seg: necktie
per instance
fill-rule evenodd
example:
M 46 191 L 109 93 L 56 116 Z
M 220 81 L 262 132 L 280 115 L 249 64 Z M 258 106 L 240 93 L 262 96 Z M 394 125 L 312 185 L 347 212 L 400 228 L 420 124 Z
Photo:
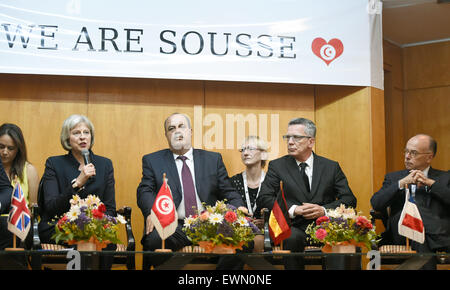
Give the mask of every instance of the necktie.
M 189 168 L 186 163 L 187 156 L 179 156 L 178 159 L 181 159 L 183 163 L 182 172 L 181 171 L 182 178 L 182 182 L 184 195 L 185 215 L 187 217 L 195 215 L 195 211 L 197 207 L 196 197 L 195 193 L 195 189 L 191 172 Z
M 300 165 L 299 165 L 301 169 L 300 172 L 301 174 L 306 187 L 307 191 L 310 192 L 310 188 L 309 179 L 307 175 L 306 174 L 305 169 L 307 165 L 306 163 L 300 163 Z

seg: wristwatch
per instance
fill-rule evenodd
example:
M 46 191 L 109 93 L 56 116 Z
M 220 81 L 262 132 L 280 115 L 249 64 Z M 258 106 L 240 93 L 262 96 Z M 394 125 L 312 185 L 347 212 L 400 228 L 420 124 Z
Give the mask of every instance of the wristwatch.
M 77 180 L 76 178 L 72 180 L 71 183 L 73 189 L 77 192 L 79 192 L 84 189 L 84 186 L 80 188 L 77 184 Z

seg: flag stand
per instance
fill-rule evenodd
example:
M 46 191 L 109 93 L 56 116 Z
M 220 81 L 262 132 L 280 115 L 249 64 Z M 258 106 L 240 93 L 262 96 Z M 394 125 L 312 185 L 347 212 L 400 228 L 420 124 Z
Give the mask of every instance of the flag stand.
M 24 251 L 24 248 L 17 248 L 16 245 L 16 236 L 17 235 L 13 234 L 13 247 L 11 248 L 5 248 L 5 251 Z
M 280 244 L 280 249 L 278 250 L 273 250 L 272 253 L 277 254 L 288 254 L 292 252 L 289 250 L 283 250 L 283 241 L 281 241 Z
M 155 249 L 155 252 L 161 252 L 165 253 L 172 252 L 172 250 L 170 249 L 166 249 L 165 246 L 165 239 L 162 239 L 162 248 L 158 249 Z M 166 179 L 166 174 L 164 171 L 163 176 L 163 182 L 164 182 L 168 181 Z M 158 232 L 160 235 L 162 234 Z
M 155 252 L 167 252 L 165 253 L 169 252 L 173 252 L 172 251 L 171 249 L 165 249 L 165 239 L 162 239 L 162 248 L 160 249 L 155 249 Z
M 406 246 L 405 250 L 399 251 L 401 253 L 415 253 L 417 252 L 413 250 L 412 251 L 410 246 L 409 243 L 409 238 L 406 238 Z

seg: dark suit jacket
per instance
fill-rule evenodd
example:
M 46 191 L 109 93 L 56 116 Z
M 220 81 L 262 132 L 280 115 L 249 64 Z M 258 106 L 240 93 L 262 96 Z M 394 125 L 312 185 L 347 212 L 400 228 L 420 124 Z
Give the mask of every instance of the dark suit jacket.
M 227 203 L 237 207 L 241 206 L 245 206 L 240 196 L 231 185 L 224 163 L 220 154 L 199 149 L 193 149 L 194 166 L 195 176 L 195 184 L 200 200 L 208 205 L 214 205 L 217 200 L 227 199 Z M 177 209 L 182 199 L 182 187 L 172 152 L 168 149 L 164 149 L 144 156 L 142 160 L 143 176 L 137 190 L 137 202 L 145 219 L 151 213 L 151 209 L 157 194 L 163 183 L 163 174 L 165 172 L 173 197 Z
M 266 176 L 261 188 L 260 194 L 257 200 L 258 207 L 272 209 L 275 200 L 277 195 L 280 190 L 280 181 L 283 181 L 283 186 L 288 210 L 293 205 L 300 205 L 303 203 L 311 203 L 320 205 L 328 209 L 333 209 L 344 203 L 347 206 L 356 207 L 356 198 L 353 194 L 349 186 L 346 178 L 338 163 L 336 162 L 314 154 L 313 173 L 311 189 L 311 193 L 307 192 L 306 187 L 301 176 L 299 167 L 294 157 L 287 155 L 270 162 Z M 293 221 L 293 225 L 304 230 L 313 220 L 303 218 L 302 216 L 297 216 Z
M 430 168 L 427 177 L 436 181 L 430 188 L 421 188 L 416 190 L 415 201 L 423 221 L 425 230 L 425 237 L 431 249 L 435 249 L 450 246 L 450 174 L 447 172 Z M 405 244 L 405 237 L 398 235 L 398 224 L 405 199 L 405 189 L 399 189 L 398 181 L 409 174 L 408 170 L 393 172 L 386 175 L 381 189 L 374 194 L 371 199 L 371 204 L 374 209 L 384 213 L 389 206 L 390 213 L 386 223 L 386 231 L 383 237 L 383 243 Z
M 49 239 L 54 232 L 54 225 L 47 224 L 56 216 L 60 217 L 70 209 L 70 200 L 73 195 L 77 194 L 82 198 L 86 198 L 89 194 L 96 195 L 106 205 L 106 214 L 114 216 L 116 207 L 115 200 L 115 183 L 113 165 L 110 159 L 96 155 L 90 152 L 90 158 L 96 169 L 96 175 L 88 180 L 85 185 L 85 189 L 77 193 L 72 187 L 71 181 L 77 177 L 81 173 L 78 169 L 80 165 L 70 152 L 68 154 L 59 156 L 49 157 L 46 162 L 46 167 L 41 182 L 38 198 L 41 220 L 39 224 L 39 232 L 42 242 L 53 242 Z
M 0 210 L 0 214 L 5 214 L 9 213 L 10 209 L 12 192 L 13 188 L 9 180 L 3 167 L 2 162 L 0 162 L 0 203 L 1 201 Z

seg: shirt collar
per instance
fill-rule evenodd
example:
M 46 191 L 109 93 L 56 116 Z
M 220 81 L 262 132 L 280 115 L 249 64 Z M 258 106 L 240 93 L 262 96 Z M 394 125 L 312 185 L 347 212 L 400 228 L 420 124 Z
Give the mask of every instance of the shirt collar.
M 298 166 L 302 163 L 306 163 L 310 169 L 311 168 L 313 167 L 314 158 L 314 154 L 312 152 L 310 156 L 305 162 L 301 162 L 296 159 L 296 162 Z
M 193 149 L 192 147 L 183 155 L 185 156 L 189 159 L 187 160 L 191 160 L 192 162 L 193 158 Z M 182 156 L 174 153 L 173 154 L 174 158 L 176 161 L 179 156 Z
M 422 171 L 426 177 L 428 177 L 428 173 L 429 173 L 430 166 L 429 166 Z

